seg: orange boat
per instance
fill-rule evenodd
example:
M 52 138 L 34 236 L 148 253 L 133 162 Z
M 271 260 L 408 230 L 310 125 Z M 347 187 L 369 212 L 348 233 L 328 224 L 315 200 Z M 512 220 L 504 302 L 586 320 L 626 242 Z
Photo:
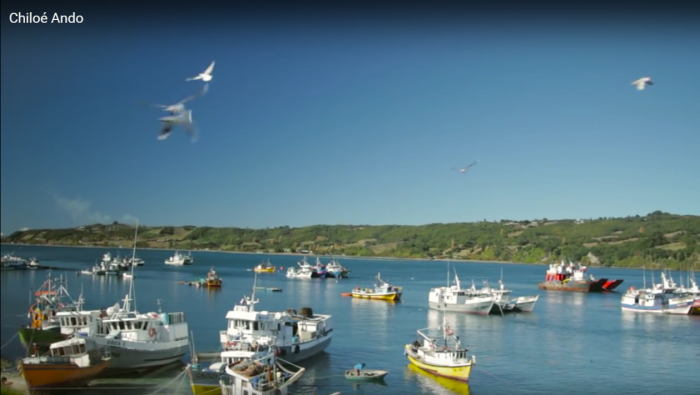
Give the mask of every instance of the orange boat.
M 90 347 L 85 338 L 72 338 L 67 340 L 54 343 L 50 347 L 50 355 L 44 356 L 35 356 L 24 358 L 19 362 L 19 368 L 27 384 L 30 389 L 45 389 L 63 387 L 76 387 L 87 383 L 104 370 L 108 365 L 111 359 L 108 353 L 103 353 L 95 347 Z

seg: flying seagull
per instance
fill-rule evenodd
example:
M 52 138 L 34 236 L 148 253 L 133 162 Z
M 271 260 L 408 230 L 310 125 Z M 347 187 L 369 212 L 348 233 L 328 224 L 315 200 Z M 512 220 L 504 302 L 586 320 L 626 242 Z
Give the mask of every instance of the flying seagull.
M 651 79 L 650 77 L 644 77 L 632 82 L 632 85 L 636 85 L 638 91 L 639 90 L 644 90 L 646 85 L 654 85 L 654 83 Z
M 176 115 L 172 115 L 159 118 L 162 123 L 161 131 L 158 137 L 158 140 L 164 140 L 168 138 L 173 128 L 178 125 L 182 126 L 185 131 L 191 136 L 192 142 L 196 142 L 197 136 L 192 117 L 192 110 L 184 109 Z
M 200 92 L 190 96 L 186 98 L 175 104 L 169 105 L 153 104 L 153 106 L 157 107 L 169 112 L 173 115 L 180 113 L 185 110 L 184 103 L 192 100 L 207 93 L 209 88 L 209 84 L 205 84 L 203 88 Z
M 201 80 L 205 82 L 207 82 L 211 81 L 213 77 L 212 77 L 211 73 L 213 72 L 214 64 L 215 66 L 215 61 L 213 61 L 209 67 L 202 73 L 197 76 L 192 78 L 188 78 L 187 81 L 197 80 Z
M 470 168 L 476 165 L 479 161 L 480 160 L 476 160 L 476 161 L 463 168 L 454 168 L 453 166 L 452 170 L 457 170 L 461 173 L 463 174 L 467 172 L 469 169 Z

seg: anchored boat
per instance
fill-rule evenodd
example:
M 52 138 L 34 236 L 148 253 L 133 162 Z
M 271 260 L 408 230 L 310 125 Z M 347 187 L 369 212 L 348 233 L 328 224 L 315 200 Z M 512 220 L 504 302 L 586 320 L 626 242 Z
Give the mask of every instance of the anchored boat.
M 272 350 L 263 357 L 257 360 L 249 361 L 243 361 L 229 365 L 222 366 L 219 383 L 222 395 L 289 395 L 288 387 L 299 379 L 305 373 L 305 368 L 294 365 L 286 361 L 277 359 L 276 352 Z
M 459 337 L 455 336 L 452 330 L 447 326 L 443 310 L 443 324 L 439 329 L 442 333 L 442 344 L 438 343 L 437 339 L 428 336 L 422 332 L 431 328 L 416 331 L 419 338 L 413 343 L 405 345 L 405 353 L 410 363 L 427 372 L 444 377 L 465 382 L 468 382 L 472 368 L 476 363 L 476 359 L 473 354 L 470 359 L 467 355 L 468 350 L 462 346 Z
M 352 290 L 351 295 L 355 298 L 360 298 L 391 301 L 399 301 L 402 294 L 402 288 L 394 286 L 381 278 L 379 272 L 376 278 L 377 282 L 375 284 L 374 288 L 369 288 L 361 289 L 359 286 Z
M 310 307 L 302 307 L 299 312 L 292 309 L 282 312 L 256 311 L 254 307 L 260 300 L 255 300 L 257 278 L 256 276 L 251 297 L 244 296 L 235 308 L 225 315 L 228 322 L 227 329 L 220 332 L 221 352 L 213 354 L 220 359 L 206 367 L 199 363 L 192 365 L 189 373 L 192 392 L 196 394 L 218 395 L 220 369 L 224 366 L 242 361 L 248 361 L 259 358 L 273 350 L 275 354 L 289 362 L 294 363 L 310 358 L 324 351 L 331 343 L 333 330 L 332 323 L 332 316 L 314 314 Z M 207 357 L 213 356 L 207 353 Z
M 28 315 L 31 322 L 29 325 L 20 327 L 19 332 L 19 336 L 22 343 L 26 348 L 32 345 L 36 345 L 40 347 L 48 347 L 52 343 L 65 339 L 65 336 L 61 335 L 60 324 L 56 316 L 58 312 L 71 311 L 79 311 L 84 301 L 81 294 L 77 302 L 73 301 L 66 288 L 67 280 L 62 277 L 55 279 L 51 279 L 51 272 L 49 272 L 47 278 L 40 288 L 34 294 L 36 299 L 34 304 L 30 306 Z
M 613 280 L 609 280 L 605 278 L 597 279 L 590 275 L 586 278 L 587 267 L 570 261 L 568 265 L 562 260 L 560 265 L 551 264 L 546 272 L 545 281 L 538 284 L 539 289 L 550 290 L 580 292 L 613 292 L 624 280 L 619 279 Z
M 73 338 L 54 343 L 50 347 L 50 354 L 46 356 L 36 356 L 24 358 L 19 361 L 19 369 L 30 389 L 51 389 L 59 387 L 75 387 L 86 384 L 109 366 L 111 359 L 109 352 L 104 349 L 99 349 L 96 344 L 85 339 L 77 338 Z
M 206 278 L 195 281 L 196 286 L 204 287 L 209 288 L 220 288 L 222 285 L 222 280 L 217 274 L 213 267 L 211 267 Z
M 447 279 L 447 286 L 432 288 L 429 292 L 428 298 L 429 304 L 429 308 L 440 310 L 472 314 L 481 314 L 485 315 L 490 313 L 494 307 L 495 303 L 495 297 L 489 292 L 479 292 L 473 283 L 471 287 L 467 289 L 462 289 L 460 280 L 454 268 L 454 285 L 450 286 L 450 277 L 449 264 L 448 262 Z
M 276 267 L 272 265 L 269 260 L 263 262 L 259 264 L 254 268 L 254 272 L 261 273 L 273 273 L 276 271 Z

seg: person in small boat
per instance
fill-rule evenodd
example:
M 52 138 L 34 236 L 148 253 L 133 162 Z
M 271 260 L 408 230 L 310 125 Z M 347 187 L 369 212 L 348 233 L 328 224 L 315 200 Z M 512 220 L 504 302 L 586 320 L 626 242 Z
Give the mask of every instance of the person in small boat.
M 3 387 L 9 386 L 12 385 L 12 382 L 8 381 L 7 377 L 2 377 L 2 382 L 1 382 Z
M 354 369 L 357 376 L 360 376 L 362 369 L 366 366 L 365 363 L 362 363 L 355 365 Z

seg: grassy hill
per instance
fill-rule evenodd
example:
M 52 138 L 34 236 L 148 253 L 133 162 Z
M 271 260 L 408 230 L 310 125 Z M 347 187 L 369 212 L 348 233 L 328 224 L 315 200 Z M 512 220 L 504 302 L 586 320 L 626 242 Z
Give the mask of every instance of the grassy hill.
M 283 227 L 260 229 L 197 227 L 193 226 L 139 226 L 138 248 L 162 248 L 188 250 L 213 250 L 251 252 L 300 252 L 311 251 L 316 254 L 325 254 L 411 258 L 439 258 L 547 263 L 563 258 L 585 262 L 591 266 L 652 267 L 686 268 L 690 265 L 700 263 L 700 216 L 675 215 L 657 211 L 648 215 L 622 218 L 602 218 L 591 220 L 548 220 L 434 224 L 415 226 L 318 225 L 298 228 Z M 114 223 L 109 225 L 99 224 L 67 229 L 46 229 L 19 231 L 2 239 L 3 243 L 14 243 L 50 245 L 132 246 L 134 226 Z

